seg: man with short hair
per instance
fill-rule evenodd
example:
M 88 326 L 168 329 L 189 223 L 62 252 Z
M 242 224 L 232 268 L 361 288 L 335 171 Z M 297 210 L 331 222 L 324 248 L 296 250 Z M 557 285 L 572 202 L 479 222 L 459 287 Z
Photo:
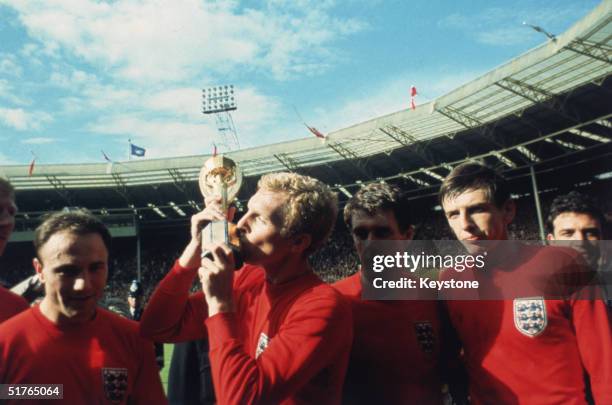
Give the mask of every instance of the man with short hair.
M 354 336 L 353 346 L 343 393 L 343 402 L 349 404 L 368 404 L 375 403 L 396 404 L 410 402 L 417 404 L 442 404 L 442 384 L 439 372 L 442 338 L 442 326 L 438 303 L 434 301 L 388 301 L 362 300 L 362 269 L 356 273 L 332 285 L 350 301 L 353 310 Z M 380 240 L 412 240 L 414 232 L 408 201 L 398 187 L 386 184 L 372 183 L 363 187 L 349 199 L 344 209 L 344 220 L 351 233 L 360 263 L 364 263 L 364 252 L 369 242 Z
M 466 364 L 470 379 L 470 392 L 472 404 L 505 403 L 554 404 L 586 404 L 583 369 L 589 374 L 596 403 L 612 403 L 612 333 L 606 307 L 601 300 L 579 299 L 572 295 L 563 299 L 545 299 L 541 297 L 519 297 L 512 300 L 482 301 L 446 301 L 451 321 L 463 345 Z M 489 244 L 486 273 L 482 278 L 513 273 L 525 274 L 550 271 L 552 267 L 569 270 L 576 267 L 578 254 L 570 249 L 547 247 L 522 246 L 518 249 L 510 249 L 501 242 L 508 238 L 508 226 L 514 218 L 516 209 L 504 179 L 491 169 L 476 163 L 464 163 L 454 168 L 442 184 L 439 195 L 444 213 L 452 230 L 458 239 L 471 246 Z M 491 283 L 503 287 L 493 279 Z
M 352 339 L 352 324 L 350 307 L 335 290 L 321 281 L 313 272 L 308 263 L 308 256 L 326 241 L 334 225 L 337 213 L 337 199 L 328 186 L 312 178 L 292 173 L 276 173 L 263 176 L 259 181 L 257 191 L 248 202 L 248 210 L 237 225 L 240 236 L 240 253 L 246 265 L 234 272 L 235 255 L 225 243 L 200 246 L 200 227 L 211 220 L 224 220 L 225 214 L 221 212 L 219 201 L 209 201 L 205 210 L 192 217 L 191 240 L 170 272 L 160 283 L 146 307 L 141 323 L 141 334 L 159 341 L 186 341 L 208 337 L 213 380 L 217 401 L 224 404 L 315 403 L 339 403 Z M 203 291 L 189 296 L 189 290 L 198 273 Z M 213 257 L 200 259 L 202 249 L 211 252 Z
M 602 250 L 598 242 L 604 238 L 604 230 L 606 223 L 605 217 L 602 211 L 595 202 L 589 197 L 576 191 L 557 196 L 552 202 L 547 220 L 548 235 L 546 240 L 553 241 L 570 241 L 570 246 L 579 251 L 587 262 L 593 269 L 602 270 L 605 265 L 601 256 Z M 600 273 L 600 279 L 607 298 L 607 305 L 612 308 L 612 290 L 607 281 L 606 277 L 610 272 Z
M 36 273 L 45 288 L 45 296 L 41 303 L 0 324 L 0 384 L 63 384 L 63 401 L 67 403 L 117 403 L 162 404 L 166 403 L 151 344 L 138 336 L 137 324 L 99 307 L 97 302 L 102 297 L 108 274 L 108 259 L 111 236 L 105 225 L 87 211 L 57 212 L 46 218 L 36 230 L 34 242 L 36 253 L 33 263 Z
M 599 240 L 603 239 L 604 226 L 606 221 L 602 211 L 591 198 L 577 191 L 573 191 L 567 194 L 557 196 L 552 202 L 547 220 L 548 233 L 547 240 Z
M 2 256 L 15 225 L 15 216 L 17 212 L 17 207 L 15 203 L 15 195 L 14 188 L 7 179 L 0 177 L 0 256 Z M 0 323 L 22 311 L 29 307 L 27 301 L 21 297 L 0 286 Z

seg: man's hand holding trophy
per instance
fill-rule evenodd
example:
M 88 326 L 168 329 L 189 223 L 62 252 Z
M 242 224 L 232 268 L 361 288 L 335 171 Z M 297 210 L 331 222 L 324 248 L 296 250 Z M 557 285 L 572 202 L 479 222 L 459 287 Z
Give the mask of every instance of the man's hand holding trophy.
M 236 268 L 240 268 L 242 264 L 239 248 L 239 240 L 236 226 L 231 222 L 235 211 L 229 207 L 230 202 L 237 196 L 242 182 L 242 173 L 234 161 L 222 155 L 218 155 L 210 158 L 206 161 L 200 172 L 199 179 L 199 186 L 207 208 L 202 212 L 210 211 L 210 221 L 199 231 L 202 249 L 201 258 L 207 257 L 212 260 L 214 255 L 205 247 L 218 243 L 225 243 L 230 247 L 233 253 Z

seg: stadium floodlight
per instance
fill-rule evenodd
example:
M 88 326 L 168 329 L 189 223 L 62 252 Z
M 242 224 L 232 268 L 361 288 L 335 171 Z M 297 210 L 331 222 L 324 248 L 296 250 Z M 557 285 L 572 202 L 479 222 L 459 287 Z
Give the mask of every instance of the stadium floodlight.
M 603 120 L 598 120 L 594 122 L 597 123 L 599 125 L 612 129 L 612 124 L 609 120 L 605 119 L 601 119 Z
M 511 168 L 516 168 L 517 166 L 514 162 L 499 152 L 493 152 L 493 155 L 499 160 L 507 166 Z
M 422 172 L 440 181 L 444 181 L 444 177 L 436 173 L 431 170 L 423 168 L 424 169 L 421 169 Z
M 201 209 L 198 205 L 194 200 L 189 200 L 188 202 L 189 206 L 191 206 L 194 210 L 198 211 L 202 210 Z
M 534 162 L 540 162 L 540 158 L 524 146 L 518 146 L 516 149 L 522 154 L 530 160 Z
M 176 213 L 183 217 L 187 216 L 186 215 L 186 213 L 178 206 L 172 201 L 170 201 L 169 204 Z
M 148 203 L 147 206 L 150 208 L 161 217 L 163 218 L 167 218 L 167 215 L 160 210 L 156 205 L 152 203 Z
M 607 143 L 610 142 L 610 139 L 593 133 L 585 130 L 579 129 L 577 129 L 573 128 L 575 129 L 571 129 L 567 132 L 573 133 L 572 134 L 586 138 L 592 140 L 603 143 Z M 608 126 L 610 128 L 612 128 L 612 127 Z
M 225 85 L 208 88 L 202 90 L 203 99 L 202 104 L 202 112 L 205 114 L 214 114 L 216 113 L 232 111 L 237 109 L 237 107 L 233 85 Z
M 404 173 L 400 176 L 402 177 L 413 182 L 414 183 L 420 186 L 426 187 L 430 187 L 432 185 L 431 184 L 425 181 L 420 179 Z
M 346 197 L 351 198 L 352 196 L 352 195 L 344 186 L 337 184 L 336 185 L 336 186 Z
M 568 149 L 577 150 L 584 150 L 585 148 L 584 146 L 576 144 L 571 142 L 563 141 L 559 139 L 555 139 L 553 140 L 549 138 L 546 138 L 545 141 L 549 143 L 555 143 L 560 145 Z

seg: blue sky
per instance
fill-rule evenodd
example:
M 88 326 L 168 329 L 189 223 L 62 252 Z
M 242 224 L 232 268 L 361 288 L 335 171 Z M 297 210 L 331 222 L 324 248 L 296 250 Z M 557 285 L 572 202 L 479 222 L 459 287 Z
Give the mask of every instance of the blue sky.
M 242 148 L 312 136 L 296 116 L 294 105 L 307 123 L 325 133 L 409 107 L 409 87 L 414 84 L 419 91 L 416 104 L 435 98 L 546 41 L 545 37 L 521 25 L 524 20 L 556 34 L 562 33 L 599 3 L 591 0 L 525 1 L 485 1 L 269 0 L 265 1 L 139 0 L 96 1 L 86 0 L 0 0 L 0 165 L 29 164 L 35 152 L 38 164 L 104 162 L 101 149 L 114 160 L 127 160 L 128 139 L 147 149 L 146 159 L 211 153 L 217 134 L 214 118 L 201 114 L 201 88 L 227 84 L 236 85 L 238 108 L 233 117 Z

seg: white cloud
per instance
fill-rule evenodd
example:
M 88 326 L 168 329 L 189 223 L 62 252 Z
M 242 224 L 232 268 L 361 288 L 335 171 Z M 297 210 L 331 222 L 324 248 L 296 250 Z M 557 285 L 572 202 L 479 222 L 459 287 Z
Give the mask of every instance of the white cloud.
M 147 149 L 147 157 L 154 158 L 159 157 L 192 155 L 209 153 L 216 136 L 216 129 L 204 123 L 182 123 L 174 120 L 150 119 L 136 115 L 125 114 L 107 117 L 91 125 L 88 129 L 92 132 L 102 134 L 120 135 L 132 139 L 135 144 Z
M 22 131 L 27 130 L 36 130 L 41 128 L 46 123 L 52 121 L 51 115 L 45 112 L 29 112 L 19 108 L 14 109 L 12 108 L 0 108 L 0 124 Z
M 0 0 L 17 11 L 30 36 L 50 49 L 60 47 L 89 62 L 106 68 L 110 73 L 132 81 L 181 81 L 199 75 L 230 71 L 237 67 L 261 70 L 282 80 L 296 73 L 303 74 L 315 73 L 327 67 L 332 42 L 336 39 L 365 29 L 366 25 L 357 20 L 334 18 L 330 15 L 331 2 L 304 1 L 293 5 L 271 2 L 258 9 L 240 6 L 236 1 L 222 1 L 207 3 L 196 0 L 166 1 L 154 0 L 128 0 L 108 3 L 91 1 L 27 0 L 16 2 Z
M 54 138 L 44 137 L 31 137 L 33 138 L 28 138 L 21 141 L 21 143 L 26 144 L 37 145 L 48 144 L 57 142 L 58 141 Z
M 23 70 L 19 64 L 18 65 L 17 59 L 14 55 L 5 53 L 0 55 L 0 73 L 13 76 L 19 77 L 23 74 Z
M 16 105 L 23 106 L 30 105 L 31 101 L 22 97 L 21 97 L 16 94 L 17 92 L 13 85 L 8 81 L 0 78 L 0 99 L 4 99 L 11 103 Z
M 23 164 L 23 162 L 19 162 L 12 157 L 8 157 L 10 156 L 5 154 L 4 153 L 0 152 L 0 165 L 12 165 Z

